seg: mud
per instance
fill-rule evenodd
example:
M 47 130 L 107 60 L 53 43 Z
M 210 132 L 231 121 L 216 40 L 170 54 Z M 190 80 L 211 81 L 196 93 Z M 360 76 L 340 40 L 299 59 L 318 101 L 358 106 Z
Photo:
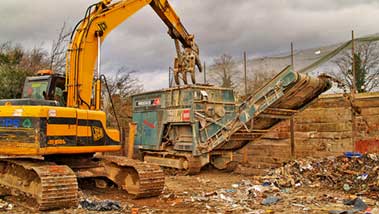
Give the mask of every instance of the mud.
M 263 185 L 260 177 L 246 176 L 228 172 L 221 172 L 211 169 L 194 176 L 176 175 L 166 176 L 166 182 L 164 192 L 158 197 L 143 199 L 134 199 L 123 191 L 114 187 L 110 187 L 105 189 L 93 188 L 92 185 L 81 184 L 80 198 L 83 200 L 100 201 L 110 200 L 120 202 L 120 210 L 107 211 L 103 212 L 95 211 L 90 211 L 83 208 L 75 208 L 50 211 L 44 213 L 54 213 L 58 214 L 73 213 L 83 214 L 90 213 L 133 213 L 166 213 L 327 213 L 331 210 L 348 210 L 352 207 L 343 204 L 343 199 L 352 199 L 358 196 L 348 194 L 341 190 L 335 190 L 319 188 L 313 188 L 300 186 L 298 187 L 281 189 Z M 3 195 L 0 199 L 0 213 L 35 213 L 26 207 L 18 204 L 17 198 Z M 266 206 L 261 204 L 264 199 L 272 196 L 280 198 L 279 202 Z M 362 197 L 362 199 L 370 208 L 375 209 L 379 205 L 376 201 Z M 6 210 L 1 207 L 3 203 L 12 203 L 12 209 Z M 267 190 L 256 189 L 260 186 Z

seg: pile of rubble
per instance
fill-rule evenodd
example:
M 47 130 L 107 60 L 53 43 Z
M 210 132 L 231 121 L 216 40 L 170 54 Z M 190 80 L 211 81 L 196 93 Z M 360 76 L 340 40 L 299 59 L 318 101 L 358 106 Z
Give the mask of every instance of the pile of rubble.
M 85 199 L 80 201 L 80 206 L 78 207 L 83 208 L 92 211 L 106 211 L 121 210 L 122 208 L 120 204 L 120 202 L 111 200 L 97 201 L 93 201 L 89 199 Z
M 176 206 L 179 204 L 187 204 L 193 207 L 198 207 L 199 209 L 203 209 L 209 212 L 222 213 L 226 212 L 249 213 L 255 213 L 256 209 L 251 205 L 258 204 L 269 206 L 277 203 L 281 201 L 281 196 L 280 189 L 272 185 L 260 184 L 255 184 L 260 181 L 253 182 L 249 180 L 242 180 L 238 183 L 234 183 L 228 188 L 221 188 L 215 191 L 205 192 L 183 192 L 179 194 L 177 193 L 164 193 L 159 199 L 172 203 L 171 206 Z M 201 179 L 197 179 L 201 182 Z
M 205 191 L 171 192 L 166 190 L 160 197 L 161 200 L 173 207 L 187 207 L 191 209 L 196 209 L 208 213 L 245 213 L 254 214 L 277 213 L 331 213 L 335 214 L 350 213 L 354 213 L 372 209 L 374 212 L 371 213 L 379 214 L 379 202 L 368 198 L 355 196 L 348 194 L 341 194 L 337 191 L 328 193 L 316 192 L 311 188 L 282 188 L 276 187 L 273 183 L 267 182 L 260 183 L 259 178 L 255 177 L 252 179 L 244 179 L 237 183 L 233 183 L 229 188 L 218 188 L 214 191 Z M 202 179 L 198 179 L 200 187 Z
M 0 200 L 0 212 L 2 211 L 6 211 L 8 212 L 13 209 L 13 207 L 14 205 L 1 199 Z
M 318 187 L 337 188 L 351 194 L 365 195 L 365 196 L 379 200 L 379 154 L 370 154 L 362 155 L 358 153 L 345 153 L 345 156 L 331 157 L 316 160 L 312 159 L 296 160 L 284 163 L 282 167 L 272 170 L 268 174 L 262 178 L 264 182 L 271 183 L 280 188 L 296 187 L 304 185 L 311 187 Z

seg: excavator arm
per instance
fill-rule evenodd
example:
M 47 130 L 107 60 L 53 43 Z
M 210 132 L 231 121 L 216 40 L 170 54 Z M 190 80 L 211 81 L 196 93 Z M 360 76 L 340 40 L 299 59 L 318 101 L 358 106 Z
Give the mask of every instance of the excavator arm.
M 191 75 L 192 82 L 195 83 L 195 65 L 197 66 L 200 72 L 202 72 L 202 67 L 201 62 L 199 56 L 199 49 L 197 45 L 194 40 L 194 35 L 189 34 L 184 27 L 180 21 L 180 19 L 177 15 L 174 10 L 170 5 L 167 0 L 153 0 L 150 4 L 153 9 L 169 28 L 168 34 L 174 39 L 177 53 L 177 56 L 174 63 L 174 76 L 176 84 L 179 85 L 180 83 L 180 77 L 186 85 L 187 83 L 187 73 L 190 73 Z M 181 51 L 178 40 L 183 45 L 184 51 Z
M 89 109 L 93 106 L 91 102 L 92 94 L 92 84 L 94 77 L 95 66 L 102 42 L 111 31 L 128 18 L 145 6 L 149 4 L 164 22 L 168 27 L 170 36 L 174 39 L 178 56 L 175 60 L 174 70 L 176 82 L 179 84 L 179 75 L 181 74 L 184 82 L 187 83 L 186 78 L 186 74 L 190 72 L 194 83 L 195 64 L 202 71 L 201 64 L 199 58 L 199 50 L 194 41 L 194 37 L 188 33 L 181 23 L 179 18 L 167 0 L 123 0 L 112 4 L 110 0 L 103 0 L 100 2 L 92 5 L 88 8 L 84 17 L 78 24 L 74 30 L 70 42 L 67 59 L 66 77 L 67 95 L 67 106 L 72 107 L 78 107 L 84 109 Z M 98 71 L 97 76 L 95 100 L 96 100 L 96 109 L 99 109 L 100 97 L 100 71 L 100 61 L 98 61 L 97 69 Z M 183 45 L 184 51 L 180 49 L 179 42 Z

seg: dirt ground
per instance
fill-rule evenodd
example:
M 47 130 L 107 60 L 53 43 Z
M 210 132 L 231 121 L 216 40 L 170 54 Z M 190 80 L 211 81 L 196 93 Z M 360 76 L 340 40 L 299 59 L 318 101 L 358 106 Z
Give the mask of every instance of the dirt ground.
M 285 189 L 280 189 L 270 186 L 262 186 L 259 177 L 239 175 L 234 173 L 216 171 L 218 170 L 208 169 L 195 176 L 167 176 L 165 189 L 161 196 L 153 198 L 136 200 L 116 188 L 110 188 L 104 189 L 83 187 L 80 196 L 82 200 L 87 199 L 93 201 L 98 201 L 111 200 L 119 202 L 121 206 L 121 210 L 106 211 L 102 212 L 96 211 L 90 211 L 84 208 L 66 209 L 47 212 L 60 214 L 65 213 L 133 213 L 175 213 L 250 213 L 254 214 L 267 213 L 327 213 L 331 210 L 348 210 L 353 207 L 344 205 L 342 200 L 355 198 L 357 196 L 345 194 L 343 191 L 318 188 L 300 187 Z M 14 206 L 9 210 L 4 209 L 0 213 L 36 213 L 20 205 L 15 198 L 9 197 L 2 197 L 3 203 L 10 203 Z M 275 204 L 265 206 L 261 204 L 264 199 L 271 196 L 278 197 L 279 201 Z M 362 198 L 365 203 L 371 208 L 378 207 L 379 203 L 366 198 Z

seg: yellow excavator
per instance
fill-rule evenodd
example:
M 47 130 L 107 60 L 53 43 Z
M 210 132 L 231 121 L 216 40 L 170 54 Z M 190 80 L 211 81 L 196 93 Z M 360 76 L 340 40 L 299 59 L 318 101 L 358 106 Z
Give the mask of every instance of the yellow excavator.
M 106 113 L 101 110 L 101 92 L 102 80 L 100 55 L 102 43 L 108 34 L 122 22 L 145 6 L 150 5 L 168 27 L 170 36 L 174 39 L 177 55 L 174 64 L 175 78 L 178 82 L 180 78 L 186 83 L 186 75 L 190 72 L 193 82 L 196 65 L 201 72 L 201 64 L 199 58 L 199 49 L 194 41 L 194 37 L 187 32 L 167 0 L 123 0 L 113 3 L 109 0 L 104 0 L 100 2 L 89 6 L 83 19 L 78 23 L 73 31 L 67 53 L 66 76 L 55 74 L 48 70 L 39 71 L 37 76 L 30 77 L 26 79 L 21 99 L 0 100 L 0 186 L 2 190 L 26 199 L 35 201 L 39 210 L 47 210 L 74 206 L 78 205 L 78 178 L 95 178 L 96 181 L 109 180 L 136 197 L 149 197 L 159 195 L 164 188 L 164 174 L 158 166 L 129 159 L 125 157 L 105 155 L 94 155 L 98 153 L 120 151 L 122 147 L 120 131 L 106 127 Z

